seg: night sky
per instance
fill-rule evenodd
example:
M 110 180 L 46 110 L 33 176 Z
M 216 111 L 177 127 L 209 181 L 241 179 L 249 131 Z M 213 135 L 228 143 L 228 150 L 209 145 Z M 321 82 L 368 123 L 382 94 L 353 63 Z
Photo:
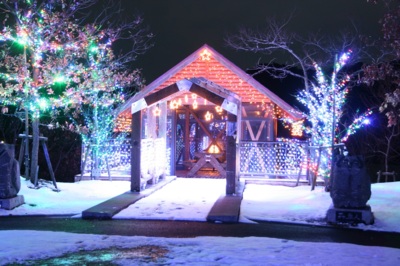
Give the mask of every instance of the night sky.
M 204 44 L 208 44 L 238 66 L 244 70 L 251 68 L 256 65 L 260 55 L 234 51 L 225 45 L 224 40 L 225 35 L 237 33 L 239 27 L 256 28 L 261 29 L 265 28 L 267 18 L 273 17 L 281 19 L 294 12 L 294 16 L 290 24 L 290 29 L 305 36 L 310 33 L 321 32 L 331 35 L 339 34 L 344 29 L 351 28 L 352 24 L 356 25 L 360 33 L 371 36 L 379 36 L 380 27 L 378 21 L 382 16 L 384 10 L 382 6 L 373 5 L 364 0 L 334 0 L 328 1 L 314 0 L 168 0 L 122 0 L 125 17 L 137 12 L 144 16 L 145 23 L 155 35 L 153 40 L 154 46 L 145 54 L 139 57 L 135 66 L 141 69 L 148 84 L 171 68 Z

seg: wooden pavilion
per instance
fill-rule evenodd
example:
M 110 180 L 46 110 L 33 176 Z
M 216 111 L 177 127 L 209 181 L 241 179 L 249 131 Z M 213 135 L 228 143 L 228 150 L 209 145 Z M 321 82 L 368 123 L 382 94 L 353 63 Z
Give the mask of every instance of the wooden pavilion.
M 131 191 L 140 191 L 144 182 L 155 181 L 165 175 L 174 175 L 177 170 L 186 168 L 188 176 L 192 176 L 203 167 L 211 167 L 227 179 L 226 194 L 235 194 L 239 179 L 239 163 L 241 159 L 237 149 L 241 141 L 260 142 L 274 141 L 277 134 L 277 119 L 284 117 L 299 118 L 292 107 L 208 45 L 203 46 L 161 76 L 131 98 L 118 110 L 117 131 L 131 131 Z

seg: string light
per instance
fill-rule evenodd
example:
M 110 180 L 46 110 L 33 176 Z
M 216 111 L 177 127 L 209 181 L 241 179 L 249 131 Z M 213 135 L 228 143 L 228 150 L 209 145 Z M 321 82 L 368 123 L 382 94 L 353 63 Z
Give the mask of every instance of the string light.
M 183 79 L 195 77 L 205 77 L 210 81 L 240 96 L 243 103 L 259 103 L 272 119 L 283 119 L 291 117 L 287 110 L 284 110 L 271 102 L 269 98 L 247 82 L 241 78 L 234 72 L 225 65 L 219 62 L 210 51 L 208 48 L 205 48 L 199 52 L 199 57 L 180 70 L 171 77 L 154 89 L 154 93 Z M 169 102 L 169 109 L 175 109 L 179 107 L 176 104 Z M 193 101 L 197 96 L 193 92 L 191 95 Z M 130 115 L 128 110 L 123 113 L 129 115 Z M 202 101 L 204 105 L 208 103 Z
M 194 100 L 192 104 L 193 109 L 197 109 L 198 107 L 198 105 L 197 100 Z
M 341 79 L 337 80 L 337 73 L 345 66 L 351 55 L 351 51 L 341 55 L 335 64 L 333 73 L 329 81 L 325 76 L 321 68 L 315 63 L 316 76 L 317 84 L 312 84 L 311 89 L 301 91 L 296 98 L 301 103 L 309 110 L 308 114 L 303 114 L 311 125 L 302 128 L 311 138 L 311 146 L 317 146 L 330 147 L 333 143 L 337 143 L 346 141 L 350 135 L 355 133 L 361 126 L 365 125 L 364 121 L 372 112 L 368 111 L 354 120 L 348 128 L 343 136 L 340 135 L 339 128 L 339 122 L 343 114 L 343 109 L 349 90 L 346 86 L 350 79 L 347 74 Z M 330 166 L 329 166 L 332 150 L 328 149 L 321 156 L 320 174 L 329 172 Z M 291 124 L 300 130 L 296 122 L 291 121 Z
M 208 110 L 205 115 L 205 119 L 206 121 L 210 121 L 213 117 L 212 112 L 211 114 Z
M 205 49 L 200 53 L 200 57 L 202 61 L 210 61 L 211 59 L 211 53 L 206 49 Z
M 300 137 L 303 136 L 303 126 L 304 120 L 300 120 L 295 122 L 294 122 L 290 125 L 292 126 L 291 131 L 291 135 L 294 136 Z
M 113 108 L 125 100 L 122 88 L 130 85 L 136 80 L 140 80 L 138 71 L 126 72 L 115 58 L 111 47 L 112 41 L 107 37 L 107 30 L 103 29 L 103 25 L 92 25 L 80 26 L 73 20 L 64 19 L 62 13 L 46 10 L 51 5 L 40 5 L 44 8 L 36 12 L 31 12 L 36 7 L 29 1 L 25 1 L 28 9 L 32 6 L 32 10 L 15 10 L 15 16 L 18 21 L 11 27 L 4 27 L 0 33 L 0 41 L 11 47 L 14 43 L 23 46 L 23 54 L 5 53 L 3 65 L 0 76 L 3 81 L 0 85 L 0 103 L 7 105 L 16 105 L 30 112 L 33 119 L 39 119 L 42 111 L 48 111 L 56 115 L 60 111 L 55 108 L 64 108 L 65 112 L 71 114 L 71 120 L 65 127 L 80 134 L 85 145 L 89 143 L 96 147 L 110 138 L 114 124 Z M 77 117 L 84 119 L 85 126 L 78 123 Z M 106 151 L 102 150 L 98 154 L 101 158 Z M 49 36 L 49 31 L 55 35 Z M 57 29 L 52 32 L 48 29 Z
M 153 111 L 153 115 L 156 116 L 160 116 L 161 114 L 161 110 L 157 105 Z

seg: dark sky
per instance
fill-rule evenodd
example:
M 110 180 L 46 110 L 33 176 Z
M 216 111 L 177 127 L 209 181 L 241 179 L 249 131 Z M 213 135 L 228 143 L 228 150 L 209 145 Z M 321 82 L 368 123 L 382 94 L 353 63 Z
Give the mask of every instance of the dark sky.
M 331 35 L 337 34 L 346 28 L 351 28 L 354 23 L 360 32 L 366 35 L 378 36 L 380 28 L 378 22 L 383 13 L 383 7 L 370 4 L 365 0 L 121 0 L 126 14 L 138 12 L 144 16 L 145 23 L 155 35 L 154 46 L 145 54 L 138 58 L 137 65 L 142 71 L 148 84 L 185 58 L 204 44 L 208 44 L 241 68 L 245 70 L 254 66 L 260 56 L 243 52 L 237 52 L 225 45 L 224 38 L 227 34 L 234 34 L 242 26 L 252 28 L 265 28 L 267 17 L 285 18 L 294 11 L 294 16 L 290 24 L 290 29 L 297 33 L 306 35 L 310 33 L 325 32 Z

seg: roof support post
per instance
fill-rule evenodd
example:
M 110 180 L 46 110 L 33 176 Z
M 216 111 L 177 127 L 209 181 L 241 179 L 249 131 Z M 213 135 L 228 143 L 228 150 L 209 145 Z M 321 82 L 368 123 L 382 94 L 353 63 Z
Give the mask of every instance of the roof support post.
M 189 108 L 185 108 L 185 119 L 184 138 L 185 142 L 184 144 L 185 148 L 184 152 L 184 156 L 183 160 L 186 161 L 190 160 L 190 144 L 189 140 L 190 132 L 190 115 Z
M 132 114 L 131 127 L 131 165 L 131 192 L 140 192 L 141 188 L 140 182 L 141 180 L 141 166 L 140 168 L 141 162 L 141 143 L 142 135 L 141 137 L 142 127 L 142 120 L 141 111 L 138 111 Z
M 226 167 L 226 194 L 231 195 L 236 193 L 237 182 L 236 173 L 236 141 L 235 137 L 237 126 L 237 116 L 228 112 L 227 128 L 226 149 L 226 158 L 227 162 Z

